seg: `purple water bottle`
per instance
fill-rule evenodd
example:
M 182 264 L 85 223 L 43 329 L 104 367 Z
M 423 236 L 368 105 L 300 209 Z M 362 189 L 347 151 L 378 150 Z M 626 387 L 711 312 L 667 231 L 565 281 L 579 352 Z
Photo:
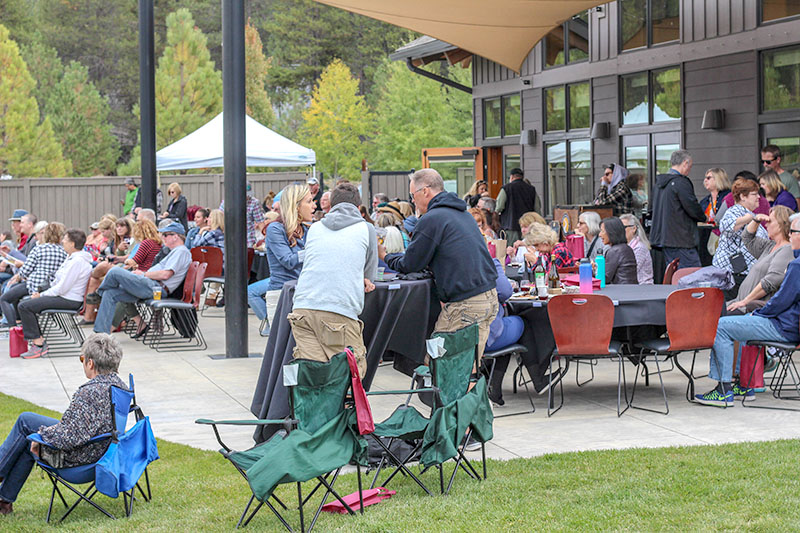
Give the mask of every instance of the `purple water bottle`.
M 593 294 L 592 275 L 592 268 L 591 264 L 587 258 L 582 258 L 579 267 L 579 286 L 581 294 Z

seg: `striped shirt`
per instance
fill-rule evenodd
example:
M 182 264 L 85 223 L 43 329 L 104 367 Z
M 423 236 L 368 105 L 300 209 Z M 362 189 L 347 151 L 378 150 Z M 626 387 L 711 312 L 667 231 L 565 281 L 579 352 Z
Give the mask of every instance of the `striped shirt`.
M 162 245 L 156 241 L 151 239 L 145 239 L 138 247 L 136 254 L 134 255 L 132 259 L 137 265 L 140 270 L 146 271 L 151 267 L 155 258 L 162 248 Z

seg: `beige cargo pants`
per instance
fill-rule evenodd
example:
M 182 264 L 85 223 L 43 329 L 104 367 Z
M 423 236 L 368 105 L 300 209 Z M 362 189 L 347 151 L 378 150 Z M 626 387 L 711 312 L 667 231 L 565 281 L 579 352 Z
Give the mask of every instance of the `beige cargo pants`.
M 327 311 L 304 309 L 296 309 L 287 315 L 296 344 L 293 353 L 293 357 L 327 362 L 334 355 L 343 351 L 350 345 L 356 358 L 359 374 L 363 378 L 367 369 L 366 350 L 363 339 L 363 321 L 355 320 L 339 314 Z
M 479 337 L 478 356 L 482 358 L 489 333 L 490 325 L 497 315 L 499 308 L 499 303 L 496 288 L 461 301 L 444 303 L 434 328 L 434 332 L 452 332 L 473 324 L 477 323 L 479 328 Z

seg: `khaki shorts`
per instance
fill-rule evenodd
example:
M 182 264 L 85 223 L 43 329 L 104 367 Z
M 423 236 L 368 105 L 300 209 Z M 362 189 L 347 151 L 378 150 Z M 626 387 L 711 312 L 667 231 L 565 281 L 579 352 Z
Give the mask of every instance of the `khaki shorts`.
M 291 326 L 296 345 L 292 357 L 327 362 L 334 355 L 343 351 L 350 345 L 355 356 L 359 372 L 362 379 L 367 369 L 366 356 L 366 349 L 363 339 L 363 322 L 359 320 L 354 320 L 339 314 L 327 311 L 304 309 L 297 309 L 287 315 L 287 319 Z
M 434 328 L 434 332 L 452 332 L 473 324 L 478 324 L 479 330 L 479 340 L 478 353 L 480 359 L 483 355 L 486 343 L 488 339 L 490 325 L 498 314 L 499 305 L 496 288 L 461 301 L 444 303 Z

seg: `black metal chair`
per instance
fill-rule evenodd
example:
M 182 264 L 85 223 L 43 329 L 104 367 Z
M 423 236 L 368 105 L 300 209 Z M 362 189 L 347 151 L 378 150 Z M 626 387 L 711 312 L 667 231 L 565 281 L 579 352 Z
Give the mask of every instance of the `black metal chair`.
M 513 344 L 503 348 L 493 351 L 484 351 L 483 358 L 489 368 L 489 375 L 488 380 L 491 385 L 497 362 L 498 359 L 504 357 L 515 357 L 517 367 L 514 373 L 514 392 L 516 392 L 517 375 L 522 376 L 522 370 L 524 366 L 521 355 L 523 353 L 527 353 L 527 348 L 521 344 Z M 494 417 L 499 418 L 524 414 L 535 413 L 535 408 L 532 392 L 528 386 L 531 381 L 523 378 L 520 383 L 524 386 L 531 405 L 531 410 L 520 411 L 515 413 L 495 414 Z

